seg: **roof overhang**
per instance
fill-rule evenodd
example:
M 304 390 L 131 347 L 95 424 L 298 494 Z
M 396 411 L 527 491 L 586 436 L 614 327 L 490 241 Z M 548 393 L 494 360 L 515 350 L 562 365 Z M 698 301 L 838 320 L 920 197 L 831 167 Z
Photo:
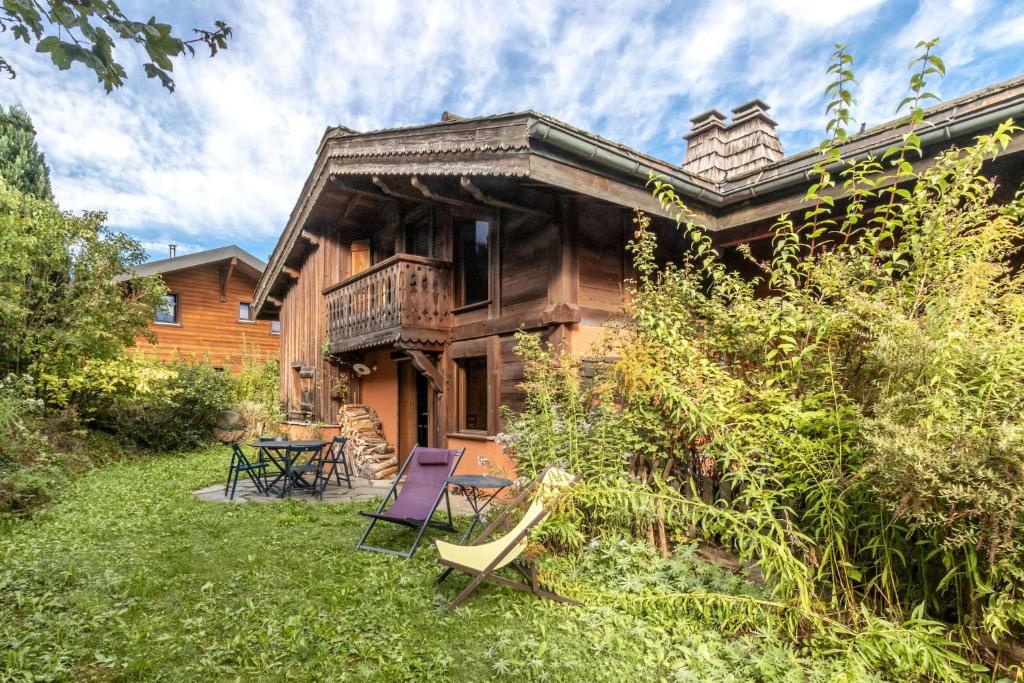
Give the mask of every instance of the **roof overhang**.
M 131 274 L 124 274 L 117 277 L 117 281 L 125 281 L 135 278 L 181 271 L 193 268 L 235 260 L 235 269 L 255 279 L 259 279 L 267 266 L 264 262 L 238 246 L 230 245 L 220 248 L 164 259 L 152 261 L 133 267 Z
M 820 157 L 815 149 L 788 157 L 747 175 L 716 184 L 689 173 L 678 167 L 534 111 L 467 119 L 452 119 L 426 125 L 359 133 L 343 127 L 328 129 L 320 144 L 315 163 L 256 289 L 255 302 L 260 312 L 294 251 L 318 200 L 336 181 L 356 177 L 457 177 L 471 179 L 491 176 L 522 179 L 657 215 L 675 217 L 653 197 L 649 186 L 652 176 L 668 182 L 711 231 L 723 231 L 778 215 L 800 201 L 811 170 Z M 1007 118 L 1024 119 L 1024 78 L 1018 78 L 927 109 L 926 123 L 919 133 L 926 158 L 930 151 L 990 131 Z M 898 119 L 858 134 L 843 145 L 843 158 L 849 160 L 879 154 L 901 140 L 907 129 Z M 1020 153 L 1022 143 L 1016 144 L 1007 153 Z

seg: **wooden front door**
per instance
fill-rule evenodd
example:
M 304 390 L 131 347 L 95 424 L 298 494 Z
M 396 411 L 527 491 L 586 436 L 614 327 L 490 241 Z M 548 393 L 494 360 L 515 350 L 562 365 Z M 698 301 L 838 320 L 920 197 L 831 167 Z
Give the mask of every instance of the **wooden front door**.
M 414 445 L 431 446 L 430 423 L 432 413 L 431 400 L 432 391 L 425 376 L 415 368 L 411 362 L 401 361 L 398 365 L 398 428 L 399 436 L 398 452 L 400 463 L 406 458 Z

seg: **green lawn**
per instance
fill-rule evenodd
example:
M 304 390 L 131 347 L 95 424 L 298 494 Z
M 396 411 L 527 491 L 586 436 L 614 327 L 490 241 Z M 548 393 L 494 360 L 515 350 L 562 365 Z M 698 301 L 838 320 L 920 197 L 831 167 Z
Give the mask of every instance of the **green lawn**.
M 0 526 L 0 680 L 539 680 L 828 680 L 835 663 L 802 660 L 788 647 L 751 635 L 728 640 L 707 625 L 681 621 L 670 630 L 608 608 L 568 608 L 494 586 L 484 586 L 460 610 L 443 614 L 432 584 L 438 572 L 433 548 L 425 545 L 412 561 L 352 550 L 363 525 L 355 506 L 310 505 L 301 503 L 231 505 L 194 500 L 191 491 L 222 478 L 227 464 L 226 448 L 185 456 L 170 456 L 109 466 L 82 476 L 54 504 L 31 520 Z

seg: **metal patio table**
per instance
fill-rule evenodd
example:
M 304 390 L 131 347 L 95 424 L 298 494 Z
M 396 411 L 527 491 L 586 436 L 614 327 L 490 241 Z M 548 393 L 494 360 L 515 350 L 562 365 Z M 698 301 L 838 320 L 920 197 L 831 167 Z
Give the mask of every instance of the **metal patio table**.
M 464 544 L 477 524 L 484 526 L 482 513 L 496 498 L 502 491 L 514 482 L 508 479 L 487 475 L 454 475 L 447 479 L 448 483 L 460 489 L 473 510 L 474 516 L 469 527 L 460 539 L 460 543 Z M 493 491 L 488 495 L 487 490 Z
M 306 479 L 305 475 L 312 472 L 305 465 L 311 465 L 327 445 L 325 440 L 262 440 L 247 445 L 258 449 L 261 459 L 271 464 L 277 470 L 277 474 L 271 481 L 268 473 L 265 488 L 268 493 L 291 473 L 290 481 L 286 480 L 282 483 L 279 497 L 285 497 L 293 487 L 305 490 L 315 490 L 315 482 Z M 294 461 L 289 453 L 296 449 L 301 449 L 298 455 L 306 454 L 306 464 L 300 465 L 297 457 Z M 296 467 L 302 468 L 295 472 Z

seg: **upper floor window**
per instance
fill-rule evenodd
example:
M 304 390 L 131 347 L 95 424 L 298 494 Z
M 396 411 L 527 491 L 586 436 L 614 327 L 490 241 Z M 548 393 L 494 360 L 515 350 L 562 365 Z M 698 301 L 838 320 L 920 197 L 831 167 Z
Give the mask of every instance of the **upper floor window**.
M 179 295 L 171 293 L 164 296 L 163 301 L 157 308 L 155 314 L 155 322 L 166 324 L 175 324 L 179 323 Z
M 238 312 L 238 320 L 245 322 L 252 322 L 252 305 L 248 302 L 240 302 Z
M 271 321 L 271 334 L 278 335 L 280 334 L 281 328 L 280 319 L 275 319 Z
M 456 288 L 457 306 L 464 306 L 487 301 L 490 297 L 489 268 L 489 247 L 490 221 L 471 218 L 456 218 L 454 224 Z

